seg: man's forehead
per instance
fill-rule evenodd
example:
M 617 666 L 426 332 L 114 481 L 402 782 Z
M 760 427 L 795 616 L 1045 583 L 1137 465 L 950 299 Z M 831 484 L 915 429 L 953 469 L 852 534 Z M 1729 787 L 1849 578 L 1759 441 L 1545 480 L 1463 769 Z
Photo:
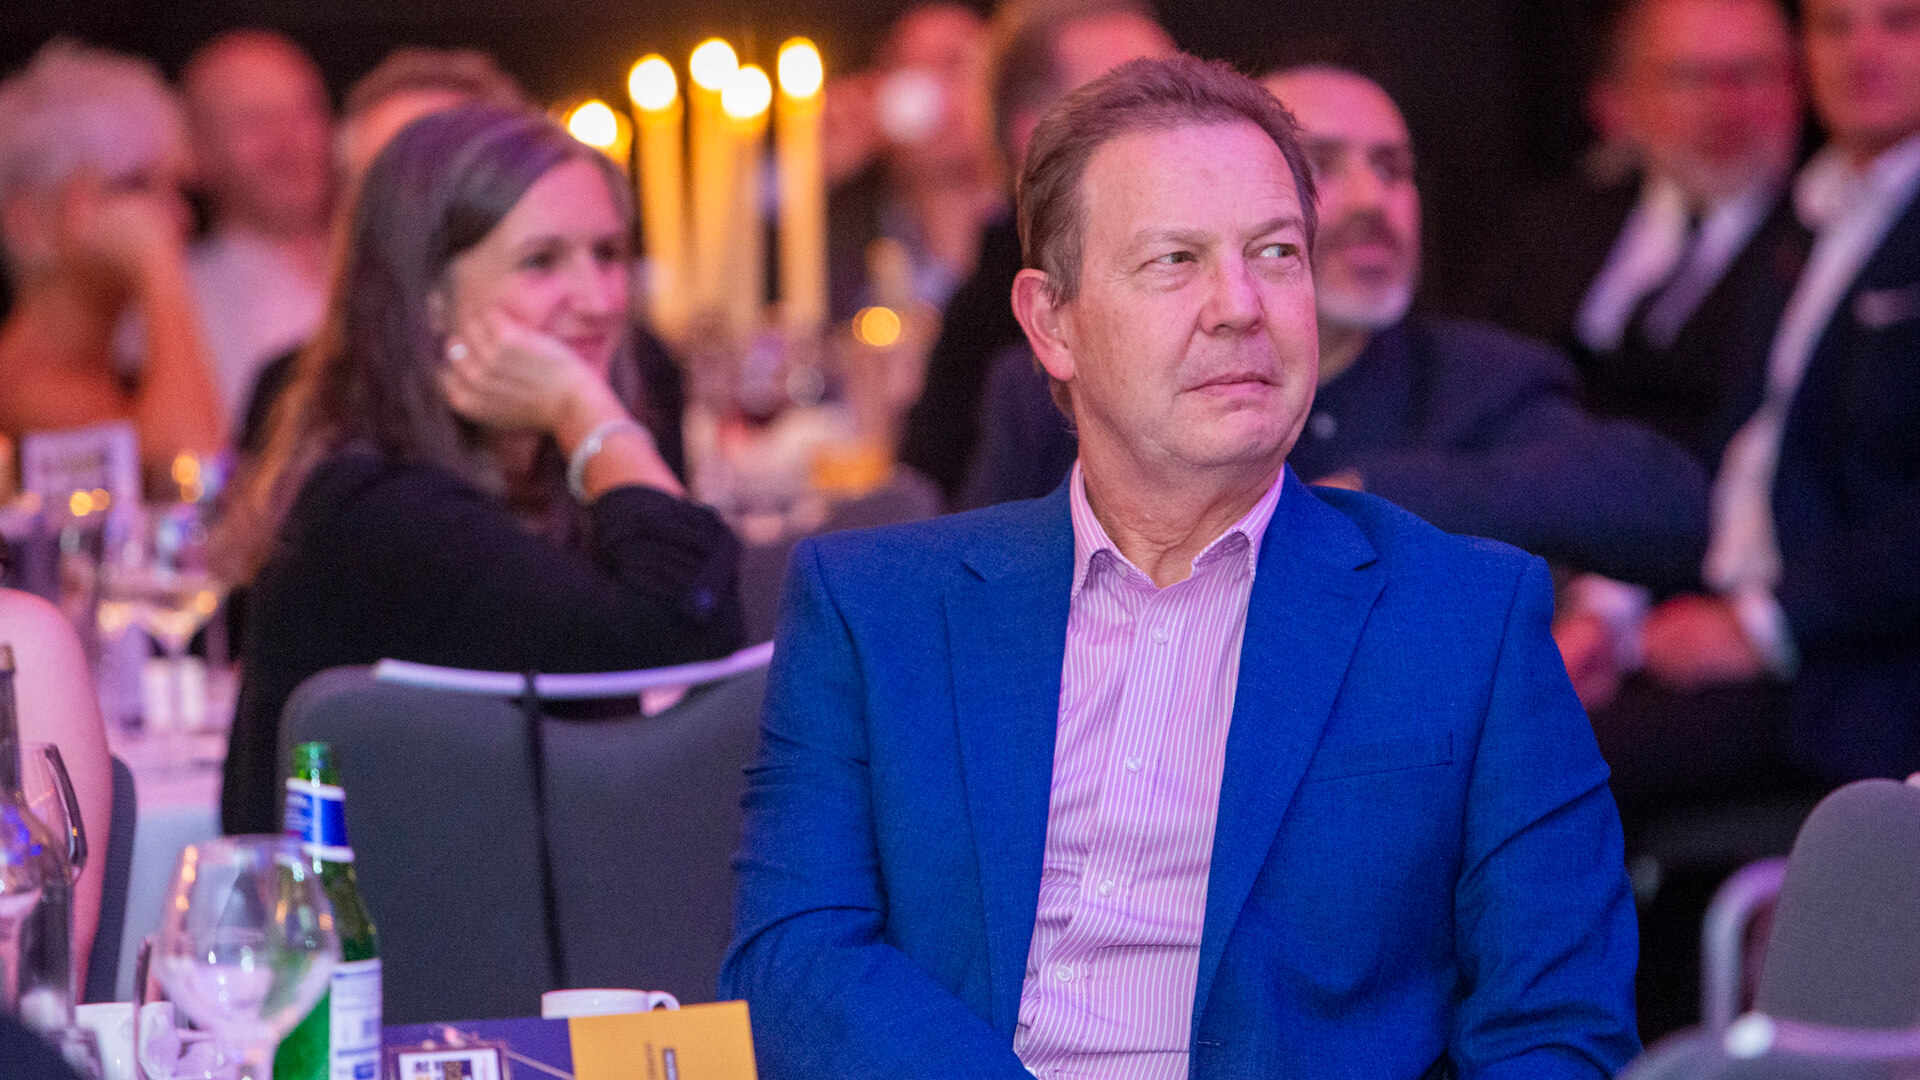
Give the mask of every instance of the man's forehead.
M 1385 90 L 1365 77 L 1336 68 L 1304 68 L 1269 77 L 1264 84 L 1289 109 L 1303 130 L 1303 139 L 1310 141 L 1334 140 L 1349 143 L 1410 145 L 1410 134 L 1401 112 Z
M 1271 138 L 1251 121 L 1134 132 L 1110 140 L 1095 151 L 1082 182 L 1088 221 L 1098 229 L 1129 237 L 1191 228 L 1229 211 L 1245 220 L 1236 224 L 1248 227 L 1258 220 L 1300 217 L 1299 198 L 1291 168 Z
M 1657 0 L 1646 7 L 1633 22 L 1625 39 L 1626 56 L 1632 61 L 1656 63 L 1699 56 L 1711 58 L 1732 51 L 1746 51 L 1757 44 L 1790 54 L 1793 47 L 1792 28 L 1774 0 Z

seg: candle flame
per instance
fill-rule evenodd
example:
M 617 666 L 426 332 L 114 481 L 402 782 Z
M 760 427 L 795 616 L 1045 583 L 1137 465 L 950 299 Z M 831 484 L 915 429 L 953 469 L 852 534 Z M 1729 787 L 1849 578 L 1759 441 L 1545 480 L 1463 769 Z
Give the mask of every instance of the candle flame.
M 765 112 L 771 104 L 772 84 L 764 70 L 755 65 L 746 65 L 737 69 L 727 81 L 722 91 L 721 104 L 727 115 L 737 120 L 751 119 Z
M 779 52 L 777 67 L 780 88 L 787 96 L 795 98 L 808 98 L 819 92 L 824 80 L 823 63 L 817 47 L 807 38 L 794 38 L 783 44 Z
M 614 113 L 605 103 L 595 99 L 586 102 L 574 109 L 567 119 L 566 127 L 570 134 L 579 141 L 603 151 L 609 151 L 619 142 L 619 125 Z
M 689 70 L 693 81 L 702 88 L 711 91 L 721 91 L 739 66 L 737 57 L 731 46 L 723 40 L 716 38 L 706 41 L 696 48 L 691 56 Z
M 648 111 L 660 111 L 672 105 L 678 94 L 677 77 L 671 65 L 664 57 L 654 54 L 642 58 L 631 69 L 627 85 L 630 98 L 635 107 Z

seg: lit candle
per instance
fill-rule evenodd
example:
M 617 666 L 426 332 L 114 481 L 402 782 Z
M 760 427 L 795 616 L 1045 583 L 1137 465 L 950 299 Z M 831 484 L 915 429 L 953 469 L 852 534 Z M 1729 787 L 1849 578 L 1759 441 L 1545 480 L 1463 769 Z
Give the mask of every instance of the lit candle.
M 569 113 L 566 122 L 567 130 L 579 141 L 600 150 L 619 165 L 624 173 L 632 133 L 621 117 L 602 101 L 594 99 L 580 104 Z
M 828 302 L 826 238 L 826 207 L 821 142 L 821 121 L 824 73 L 820 53 L 811 41 L 797 37 L 782 45 L 778 55 L 779 96 L 776 132 L 779 185 L 779 243 L 780 293 L 787 328 L 796 335 L 816 334 L 825 322 Z
M 637 62 L 629 74 L 628 91 L 633 107 L 639 157 L 639 191 L 645 254 L 648 264 L 650 313 L 656 330 L 669 339 L 680 339 L 686 330 L 688 278 L 682 140 L 684 110 L 674 69 L 662 56 L 650 55 Z
M 692 250 L 694 319 L 703 319 L 721 313 L 728 292 L 729 249 L 729 217 L 734 205 L 736 158 L 728 120 L 721 107 L 722 91 L 739 67 L 736 55 L 726 42 L 712 38 L 695 49 L 690 62 L 689 106 L 691 111 L 692 201 L 693 246 Z
M 759 328 L 765 297 L 764 229 L 760 214 L 760 174 L 769 108 L 773 94 L 771 82 L 764 70 L 752 64 L 739 67 L 728 81 L 722 95 L 722 107 L 730 122 L 736 154 L 731 226 L 728 232 L 729 268 L 724 306 L 728 329 L 736 342 L 747 342 Z

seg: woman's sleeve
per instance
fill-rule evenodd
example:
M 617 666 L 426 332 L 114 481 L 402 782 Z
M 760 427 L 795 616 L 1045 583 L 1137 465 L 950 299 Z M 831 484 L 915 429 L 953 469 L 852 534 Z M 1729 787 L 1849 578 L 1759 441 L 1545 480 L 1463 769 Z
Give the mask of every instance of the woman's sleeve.
M 379 579 L 364 586 L 384 590 L 408 605 L 394 616 L 420 621 L 420 641 L 434 643 L 424 661 L 503 670 L 586 671 L 651 667 L 725 655 L 742 644 L 743 632 L 736 582 L 739 544 L 712 510 L 645 487 L 611 489 L 589 506 L 585 551 L 562 546 L 528 532 L 498 501 L 437 470 L 401 467 L 367 487 L 342 510 L 338 532 L 345 547 L 362 552 L 360 561 Z

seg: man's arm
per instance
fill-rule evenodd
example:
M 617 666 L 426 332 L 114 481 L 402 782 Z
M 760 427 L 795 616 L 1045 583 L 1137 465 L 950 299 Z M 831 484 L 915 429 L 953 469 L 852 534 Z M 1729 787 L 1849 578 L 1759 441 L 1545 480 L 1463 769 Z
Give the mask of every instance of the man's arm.
M 1425 329 L 1423 348 L 1433 351 L 1434 387 L 1422 446 L 1360 454 L 1352 463 L 1369 491 L 1391 500 L 1449 531 L 1498 539 L 1548 558 L 1660 589 L 1683 588 L 1696 581 L 1706 542 L 1708 477 L 1697 461 L 1680 446 L 1637 423 L 1596 419 L 1578 405 L 1576 376 L 1569 361 L 1554 349 L 1477 327 L 1443 324 Z
M 1462 991 L 1450 1051 L 1460 1078 L 1609 1077 L 1638 1052 L 1632 991 L 1638 951 L 1636 919 L 1624 867 L 1619 820 L 1591 729 L 1565 676 L 1548 629 L 1553 596 L 1544 566 L 1534 560 L 1522 576 L 1511 609 L 1473 767 L 1465 818 L 1463 862 L 1455 892 L 1457 952 Z
M 786 586 L 776 655 L 769 675 L 760 758 L 748 773 L 743 844 L 735 863 L 738 881 L 734 938 L 720 976 L 720 996 L 749 1001 L 761 1074 L 767 1078 L 1028 1078 L 1007 1040 L 884 937 L 888 903 L 879 865 L 870 791 L 865 678 L 847 626 L 827 587 L 814 543 L 796 548 Z

